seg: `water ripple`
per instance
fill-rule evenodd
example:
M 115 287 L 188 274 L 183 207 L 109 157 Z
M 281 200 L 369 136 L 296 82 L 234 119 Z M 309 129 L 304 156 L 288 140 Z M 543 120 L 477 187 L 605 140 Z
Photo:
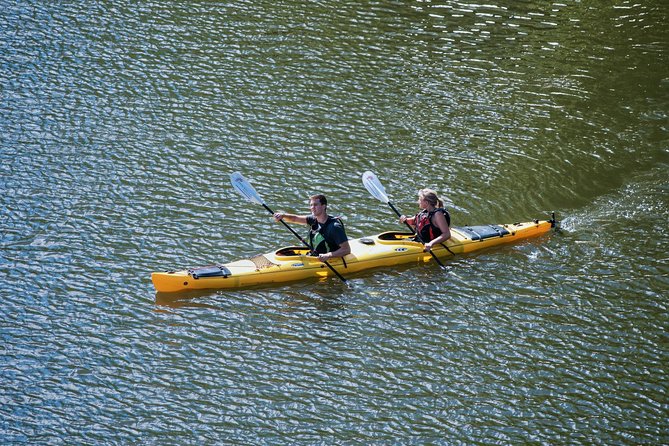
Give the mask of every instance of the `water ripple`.
M 11 444 L 102 443 L 197 444 L 227 441 L 247 444 L 416 443 L 551 443 L 557 438 L 576 443 L 665 443 L 667 288 L 666 86 L 666 10 L 655 3 L 611 5 L 594 9 L 575 2 L 545 5 L 530 1 L 507 5 L 447 1 L 417 4 L 344 2 L 331 9 L 317 3 L 289 2 L 280 8 L 262 2 L 173 4 L 4 4 L 0 23 L 0 197 L 1 357 L 0 438 Z M 240 291 L 211 291 L 181 296 L 154 295 L 149 272 L 246 258 L 296 241 L 261 208 L 245 201 L 229 186 L 229 172 L 243 171 L 272 208 L 305 213 L 308 195 L 323 191 L 331 200 L 330 212 L 344 216 L 350 237 L 401 228 L 389 207 L 372 199 L 359 181 L 362 171 L 375 170 L 402 213 L 416 212 L 416 190 L 433 186 L 446 198 L 456 226 L 546 218 L 555 209 L 563 225 L 560 233 L 447 261 L 447 269 L 413 265 L 351 276 L 352 290 L 333 280 Z

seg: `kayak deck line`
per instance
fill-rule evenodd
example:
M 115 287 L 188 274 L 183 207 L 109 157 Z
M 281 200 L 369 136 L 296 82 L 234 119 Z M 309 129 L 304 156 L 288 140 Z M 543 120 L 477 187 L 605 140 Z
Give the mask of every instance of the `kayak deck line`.
M 234 289 L 262 285 L 269 285 L 313 278 L 321 279 L 335 275 L 316 257 L 310 255 L 307 247 L 287 246 L 270 252 L 223 264 L 184 269 L 179 271 L 153 272 L 151 278 L 157 293 L 169 293 L 211 289 Z M 423 264 L 434 260 L 431 253 L 425 252 L 423 244 L 414 240 L 415 234 L 409 232 L 389 231 L 348 241 L 352 252 L 343 258 L 334 258 L 329 260 L 330 265 L 342 274 L 352 274 L 374 268 L 387 267 L 410 263 Z M 432 253 L 440 259 L 468 253 L 494 246 L 511 243 L 545 234 L 556 226 L 555 216 L 550 220 L 535 220 L 528 222 L 497 225 L 459 226 L 451 228 L 451 238 L 442 244 L 433 246 Z

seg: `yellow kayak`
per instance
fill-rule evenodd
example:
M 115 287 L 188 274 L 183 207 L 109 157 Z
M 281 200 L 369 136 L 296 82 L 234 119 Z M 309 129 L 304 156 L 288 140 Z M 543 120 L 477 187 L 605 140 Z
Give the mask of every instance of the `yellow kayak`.
M 308 255 L 308 249 L 303 247 L 285 247 L 278 250 L 246 259 L 223 264 L 194 268 L 178 271 L 154 272 L 151 276 L 156 291 L 162 293 L 182 292 L 209 289 L 232 289 L 297 281 L 312 278 L 323 278 L 335 274 L 315 257 Z M 391 231 L 372 236 L 349 240 L 351 253 L 343 258 L 332 259 L 327 262 L 344 277 L 369 269 L 413 263 L 426 263 L 434 260 L 431 254 L 423 251 L 423 244 L 413 240 L 415 234 Z M 451 227 L 451 238 L 441 245 L 437 245 L 432 251 L 439 259 L 455 255 L 468 253 L 494 246 L 511 243 L 545 234 L 555 227 L 556 223 L 554 218 L 549 220 L 499 225 Z

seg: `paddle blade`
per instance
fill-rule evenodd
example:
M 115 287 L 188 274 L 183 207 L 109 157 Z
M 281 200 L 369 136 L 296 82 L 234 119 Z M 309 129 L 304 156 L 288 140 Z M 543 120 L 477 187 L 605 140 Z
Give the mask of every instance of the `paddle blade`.
M 231 184 L 238 193 L 248 200 L 261 205 L 264 205 L 264 201 L 262 199 L 250 183 L 246 179 L 240 172 L 235 172 L 230 175 Z
M 389 203 L 389 200 L 386 194 L 384 186 L 380 182 L 374 173 L 370 171 L 363 172 L 362 179 L 363 183 L 366 188 L 372 196 L 385 203 Z

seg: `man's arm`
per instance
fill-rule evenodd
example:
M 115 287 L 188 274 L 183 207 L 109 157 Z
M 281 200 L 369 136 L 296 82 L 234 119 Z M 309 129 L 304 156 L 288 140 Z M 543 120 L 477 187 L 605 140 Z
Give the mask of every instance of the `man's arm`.
M 288 222 L 302 224 L 307 224 L 307 216 L 301 216 L 293 214 L 278 212 L 274 214 L 274 217 L 276 221 L 284 220 Z
M 339 249 L 332 252 L 321 254 L 318 256 L 320 261 L 326 261 L 333 258 L 343 257 L 351 252 L 350 246 L 348 240 L 341 243 Z

